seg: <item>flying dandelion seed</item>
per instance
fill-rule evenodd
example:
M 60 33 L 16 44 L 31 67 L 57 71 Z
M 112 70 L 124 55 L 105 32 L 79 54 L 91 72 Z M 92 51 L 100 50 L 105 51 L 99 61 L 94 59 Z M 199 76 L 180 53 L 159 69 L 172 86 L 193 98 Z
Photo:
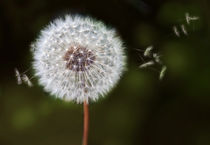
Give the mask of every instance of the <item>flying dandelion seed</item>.
M 180 34 L 176 26 L 173 26 L 173 30 L 176 36 L 179 37 L 180 37 Z
M 190 21 L 194 21 L 199 19 L 199 17 L 193 16 L 192 17 L 188 14 L 190 13 L 185 13 L 185 17 L 187 24 L 190 24 Z
M 156 63 L 161 64 L 162 64 L 162 61 L 160 59 L 161 56 L 156 53 L 153 53 L 153 57 Z
M 64 19 L 59 18 L 55 20 L 43 30 L 42 30 L 40 35 L 36 42 L 32 46 L 34 62 L 33 60 L 33 66 L 35 70 L 35 75 L 39 78 L 39 82 L 44 88 L 48 92 L 58 97 L 68 101 L 72 100 L 80 103 L 92 101 L 96 101 L 100 96 L 104 96 L 117 82 L 120 78 L 125 67 L 125 61 L 124 48 L 120 39 L 117 35 L 114 29 L 109 29 L 101 22 L 95 21 L 94 19 L 87 17 L 66 15 Z
M 139 66 L 140 68 L 144 68 L 154 65 L 154 61 L 150 61 L 145 63 L 144 63 Z
M 26 74 L 23 74 L 21 78 L 22 78 L 23 82 L 29 86 L 30 87 L 34 86 L 33 85 L 32 83 Z
M 140 65 L 139 68 L 143 69 L 153 66 L 157 66 L 161 68 L 161 70 L 157 70 L 154 68 L 150 68 L 156 71 L 158 71 L 159 75 L 159 80 L 162 80 L 165 75 L 167 67 L 166 67 L 161 59 L 161 55 L 159 53 L 155 52 L 153 52 L 153 47 L 152 45 L 148 47 L 147 47 L 144 52 L 144 55 L 142 55 L 146 58 L 147 57 L 148 59 L 148 56 L 150 60 Z M 140 56 L 142 59 L 144 61 L 141 55 Z M 175 25 L 174 27 L 177 29 L 177 28 Z M 145 54 L 146 52 L 146 56 Z
M 149 46 L 145 49 L 144 54 L 145 57 L 150 57 L 151 56 L 151 52 L 153 48 L 153 46 Z
M 18 86 L 19 85 L 22 84 L 22 81 L 20 73 L 16 67 L 15 70 L 15 74 L 17 81 Z
M 167 68 L 166 66 L 163 66 L 160 72 L 159 79 L 162 80 L 165 75 Z
M 186 35 L 188 35 L 188 33 L 185 27 L 186 26 L 182 24 L 181 26 L 182 32 Z

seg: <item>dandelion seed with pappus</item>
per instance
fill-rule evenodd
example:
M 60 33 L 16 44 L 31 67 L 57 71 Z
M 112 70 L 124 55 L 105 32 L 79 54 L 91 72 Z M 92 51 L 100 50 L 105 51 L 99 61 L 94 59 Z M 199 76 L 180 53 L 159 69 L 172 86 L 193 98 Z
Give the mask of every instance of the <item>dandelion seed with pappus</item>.
M 37 40 L 32 44 L 33 62 L 33 67 L 35 71 L 35 76 L 38 76 L 39 84 L 43 86 L 45 90 L 53 95 L 66 101 L 73 101 L 84 104 L 84 126 L 83 145 L 87 145 L 88 117 L 88 103 L 91 101 L 95 101 L 109 92 L 116 84 L 120 78 L 125 68 L 125 61 L 124 48 L 121 40 L 117 35 L 114 29 L 107 28 L 104 24 L 89 17 L 84 17 L 77 15 L 67 15 L 63 18 L 59 18 L 50 23 L 47 27 L 42 30 Z

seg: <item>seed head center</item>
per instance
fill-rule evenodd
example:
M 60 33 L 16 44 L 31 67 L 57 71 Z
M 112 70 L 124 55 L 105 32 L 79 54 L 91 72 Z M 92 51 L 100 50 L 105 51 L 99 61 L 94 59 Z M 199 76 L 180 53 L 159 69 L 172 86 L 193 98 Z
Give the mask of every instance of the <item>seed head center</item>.
M 94 63 L 95 57 L 95 56 L 92 51 L 91 51 L 84 47 L 78 46 L 71 46 L 67 52 L 66 52 L 64 56 L 64 60 L 66 61 L 66 68 L 70 70 L 78 72 L 80 71 L 84 71 L 88 70 L 91 64 Z

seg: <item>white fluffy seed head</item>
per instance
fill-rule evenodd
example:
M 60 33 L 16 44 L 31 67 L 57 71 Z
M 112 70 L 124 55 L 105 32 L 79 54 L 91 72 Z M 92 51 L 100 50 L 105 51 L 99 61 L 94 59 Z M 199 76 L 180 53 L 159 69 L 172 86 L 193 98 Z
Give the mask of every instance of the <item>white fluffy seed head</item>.
M 116 84 L 125 68 L 125 61 L 124 48 L 120 39 L 116 34 L 115 30 L 107 28 L 104 24 L 89 17 L 75 16 L 67 15 L 62 19 L 60 18 L 55 20 L 43 30 L 41 32 L 40 36 L 32 46 L 33 58 L 33 67 L 35 70 L 35 74 L 39 79 L 39 83 L 43 86 L 46 91 L 51 93 L 51 94 L 68 101 L 72 100 L 80 103 L 97 100 L 100 96 L 104 96 Z

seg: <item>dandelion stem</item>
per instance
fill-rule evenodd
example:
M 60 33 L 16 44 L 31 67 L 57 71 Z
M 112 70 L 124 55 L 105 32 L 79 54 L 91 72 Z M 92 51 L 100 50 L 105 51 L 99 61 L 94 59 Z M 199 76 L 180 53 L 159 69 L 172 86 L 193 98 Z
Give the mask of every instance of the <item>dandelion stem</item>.
M 83 104 L 84 114 L 84 122 L 83 137 L 83 145 L 87 145 L 88 143 L 88 132 L 89 120 L 89 116 L 88 105 L 86 101 L 85 100 Z

